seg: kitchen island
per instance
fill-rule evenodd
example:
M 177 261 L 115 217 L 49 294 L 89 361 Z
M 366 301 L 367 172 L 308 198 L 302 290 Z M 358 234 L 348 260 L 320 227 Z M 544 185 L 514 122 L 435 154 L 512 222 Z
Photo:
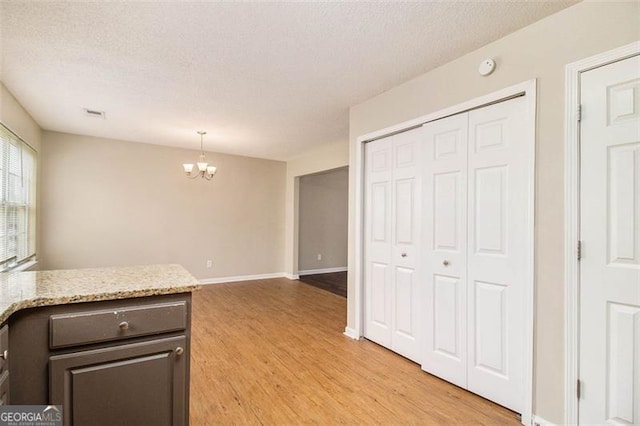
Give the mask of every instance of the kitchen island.
M 191 292 L 198 288 L 198 281 L 179 265 L 146 265 L 142 266 L 9 273 L 0 273 L 0 401 L 5 404 L 20 405 L 63 405 L 64 425 L 92 425 L 131 424 L 188 425 L 190 332 L 191 324 Z

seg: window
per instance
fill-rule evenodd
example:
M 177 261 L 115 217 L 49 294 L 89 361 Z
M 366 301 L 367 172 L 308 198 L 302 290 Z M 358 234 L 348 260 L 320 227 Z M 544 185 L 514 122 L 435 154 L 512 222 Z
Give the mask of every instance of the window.
M 34 258 L 36 241 L 35 235 L 36 215 L 36 154 L 34 150 L 6 127 L 0 123 L 0 267 L 0 271 L 5 271 Z

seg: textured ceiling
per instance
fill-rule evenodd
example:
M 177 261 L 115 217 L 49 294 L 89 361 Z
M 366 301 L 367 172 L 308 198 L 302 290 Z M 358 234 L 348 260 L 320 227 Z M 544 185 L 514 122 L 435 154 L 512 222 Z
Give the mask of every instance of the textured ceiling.
M 206 130 L 205 150 L 284 160 L 289 159 L 321 144 L 348 139 L 348 108 L 438 66 L 570 5 L 566 2 L 242 2 L 168 2 L 158 3 L 115 2 L 0 2 L 0 79 L 44 129 L 155 144 L 199 148 L 198 129 Z M 106 120 L 84 116 L 84 107 L 106 111 Z

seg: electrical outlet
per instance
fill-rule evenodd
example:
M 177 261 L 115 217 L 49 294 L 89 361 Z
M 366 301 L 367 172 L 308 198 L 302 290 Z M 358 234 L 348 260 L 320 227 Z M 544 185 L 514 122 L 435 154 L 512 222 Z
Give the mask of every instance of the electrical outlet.
M 317 254 L 317 260 L 320 261 L 322 260 L 322 254 Z
M 211 268 L 213 267 L 212 260 L 207 260 L 206 265 L 207 268 Z

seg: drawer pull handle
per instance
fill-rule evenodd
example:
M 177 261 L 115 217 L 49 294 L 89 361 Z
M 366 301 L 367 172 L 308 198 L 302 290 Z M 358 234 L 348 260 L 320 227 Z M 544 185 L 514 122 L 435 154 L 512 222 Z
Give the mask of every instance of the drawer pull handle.
M 405 258 L 403 257 L 407 257 L 407 253 L 403 253 L 402 252 L 401 257 Z
M 443 263 L 444 266 L 447 266 L 451 263 L 447 260 L 444 260 Z
M 1 354 L 0 352 L 0 358 L 5 359 L 3 360 L 7 360 L 8 358 L 8 350 L 4 350 L 4 352 L 3 350 Z
M 180 347 L 177 347 L 175 350 L 176 355 L 180 356 L 181 355 L 184 353 L 184 348 Z
M 124 321 L 119 324 L 119 327 L 121 330 L 125 330 L 129 329 L 129 323 L 126 321 Z

